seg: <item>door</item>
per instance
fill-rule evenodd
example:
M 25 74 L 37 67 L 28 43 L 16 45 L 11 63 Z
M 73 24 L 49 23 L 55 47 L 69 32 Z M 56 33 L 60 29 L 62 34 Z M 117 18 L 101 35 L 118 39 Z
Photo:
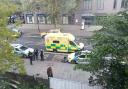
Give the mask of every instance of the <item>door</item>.
M 27 23 L 34 23 L 34 16 L 32 15 L 27 15 Z

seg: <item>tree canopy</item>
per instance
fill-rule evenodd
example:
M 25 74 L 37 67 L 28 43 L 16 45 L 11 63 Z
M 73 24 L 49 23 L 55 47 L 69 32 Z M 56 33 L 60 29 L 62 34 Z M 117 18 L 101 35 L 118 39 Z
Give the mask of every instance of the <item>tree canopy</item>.
M 1 65 L 0 70 L 0 72 L 3 73 L 9 71 L 10 71 L 14 68 L 17 68 L 18 72 L 23 73 L 25 72 L 23 65 L 23 61 L 17 57 L 14 53 L 12 48 L 10 47 L 10 43 L 14 38 L 12 37 L 12 33 L 7 29 L 8 17 L 13 14 L 16 10 L 16 5 L 13 4 L 13 2 L 12 4 L 10 0 L 0 0 L 0 67 Z
M 81 69 L 88 71 L 90 71 L 96 78 L 96 83 L 101 85 L 105 87 L 107 89 L 127 89 L 128 87 L 128 15 L 126 10 L 125 12 L 121 12 L 116 15 L 112 16 L 107 16 L 104 20 L 100 21 L 102 26 L 103 26 L 102 30 L 97 32 L 92 38 L 93 39 L 92 44 L 94 49 L 93 49 L 91 54 L 90 55 L 90 59 L 89 64 L 78 64 L 76 67 L 76 68 Z

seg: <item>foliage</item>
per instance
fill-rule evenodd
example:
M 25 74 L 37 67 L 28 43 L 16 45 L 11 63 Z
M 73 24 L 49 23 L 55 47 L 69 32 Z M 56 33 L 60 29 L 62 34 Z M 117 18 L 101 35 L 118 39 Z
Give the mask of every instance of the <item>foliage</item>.
M 48 89 L 48 87 L 42 83 L 40 83 L 32 85 L 28 83 L 22 83 L 24 84 L 20 84 L 18 87 L 18 89 Z
M 7 79 L 6 80 L 4 79 L 0 79 L 0 89 L 15 89 L 13 87 L 18 87 L 16 89 L 48 89 L 48 87 L 41 83 L 37 83 L 34 85 L 32 85 L 28 83 L 22 83 L 24 82 L 20 83 L 19 81 L 19 84 L 14 83 L 12 82 L 11 84 L 11 81 Z M 18 82 L 18 81 L 17 80 L 17 82 Z
M 0 0 L 0 67 L 1 65 L 0 70 L 0 72 L 3 73 L 7 71 L 11 71 L 14 69 L 12 68 L 17 68 L 18 72 L 24 73 L 25 72 L 24 69 L 23 65 L 23 61 L 16 56 L 13 52 L 11 47 L 10 46 L 9 42 L 11 42 L 14 38 L 12 37 L 12 33 L 7 29 L 7 25 L 8 19 L 7 17 L 14 13 L 16 9 L 15 10 L 16 6 L 8 0 Z
M 93 46 L 94 48 L 91 54 L 90 55 L 90 63 L 86 65 L 87 64 L 80 64 L 76 66 L 76 68 L 86 70 L 91 72 L 96 78 L 96 83 L 102 85 L 107 89 L 127 89 L 128 87 L 128 54 L 127 56 L 128 52 L 128 16 L 127 12 L 122 12 L 114 16 L 110 16 L 106 17 L 106 19 L 101 22 L 103 26 L 103 28 L 102 30 L 97 32 L 93 37 Z
M 53 24 L 55 25 L 55 28 L 59 23 L 59 21 L 60 15 L 64 14 L 68 14 L 70 11 L 71 13 L 78 8 L 80 0 L 35 0 L 37 1 L 33 0 L 32 2 L 28 2 L 30 3 L 26 5 L 26 8 L 29 8 L 26 10 L 30 11 L 34 11 L 32 10 L 37 11 L 36 9 L 38 8 L 39 9 L 50 16 L 51 19 Z

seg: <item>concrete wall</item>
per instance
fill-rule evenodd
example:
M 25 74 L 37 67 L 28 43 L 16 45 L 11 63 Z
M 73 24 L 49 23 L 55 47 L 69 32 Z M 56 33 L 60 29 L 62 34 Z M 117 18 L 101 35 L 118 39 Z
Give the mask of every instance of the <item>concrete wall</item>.
M 89 86 L 88 82 L 80 82 L 67 80 L 54 78 L 50 78 L 50 88 L 53 89 L 102 89 L 102 87 L 100 86 Z

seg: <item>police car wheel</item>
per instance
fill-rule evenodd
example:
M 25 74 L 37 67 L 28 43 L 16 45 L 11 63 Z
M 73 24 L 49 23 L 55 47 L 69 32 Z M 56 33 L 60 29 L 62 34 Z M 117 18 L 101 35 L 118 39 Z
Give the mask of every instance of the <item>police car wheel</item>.
M 75 60 L 71 60 L 71 64 L 76 64 L 76 61 Z

